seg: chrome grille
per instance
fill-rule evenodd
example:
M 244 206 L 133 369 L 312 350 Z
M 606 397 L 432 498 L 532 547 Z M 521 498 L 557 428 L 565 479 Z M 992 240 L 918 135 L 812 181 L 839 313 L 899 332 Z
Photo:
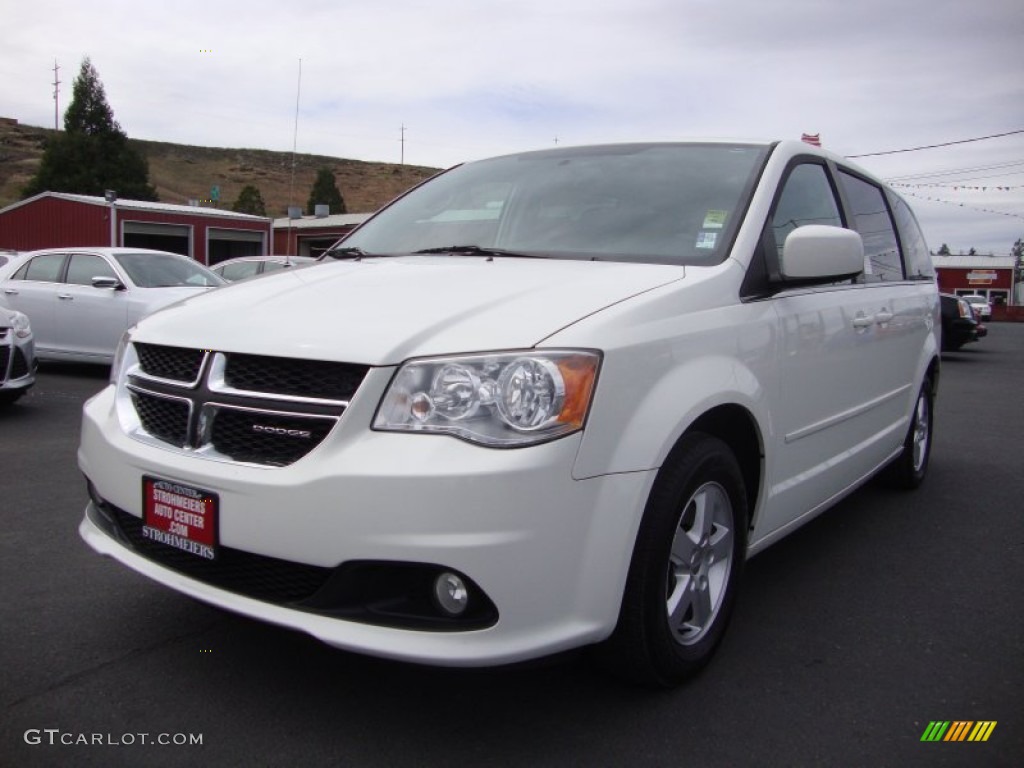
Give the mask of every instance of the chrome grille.
M 136 343 L 135 347 L 141 369 L 147 375 L 158 378 L 191 383 L 197 380 L 204 358 L 205 352 L 200 350 L 141 343 Z
M 286 466 L 300 459 L 320 444 L 339 420 L 368 371 L 368 366 L 141 344 L 134 345 L 138 363 L 129 368 L 124 386 L 139 423 L 127 429 L 134 438 L 208 458 L 268 466 Z
M 342 363 L 302 360 L 275 357 L 235 354 L 228 357 L 225 372 L 225 382 L 232 388 L 260 392 L 271 392 L 284 395 L 332 400 L 349 400 L 367 372 L 367 367 Z
M 158 396 L 146 392 L 132 391 L 132 399 L 143 427 L 149 434 L 164 442 L 183 448 L 187 443 L 191 407 L 188 401 Z

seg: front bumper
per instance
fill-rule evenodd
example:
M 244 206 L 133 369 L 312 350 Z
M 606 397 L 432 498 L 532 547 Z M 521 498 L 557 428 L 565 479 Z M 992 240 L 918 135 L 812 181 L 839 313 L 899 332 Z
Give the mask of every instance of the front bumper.
M 143 474 L 215 491 L 220 499 L 219 541 L 223 547 L 279 562 L 333 572 L 352 563 L 427 564 L 464 574 L 492 603 L 495 614 L 464 629 L 453 625 L 441 631 L 381 625 L 285 601 L 254 598 L 156 561 L 111 530 L 98 503 L 91 503 L 78 530 L 90 547 L 169 587 L 224 609 L 308 633 L 338 648 L 411 661 L 454 666 L 501 664 L 539 656 L 602 640 L 614 629 L 636 531 L 654 472 L 639 472 L 575 481 L 571 476 L 580 438 L 579 434 L 526 449 L 498 450 L 477 447 L 450 437 L 380 433 L 367 429 L 372 414 L 353 405 L 336 430 L 312 453 L 288 467 L 268 468 L 201 459 L 141 443 L 124 435 L 114 414 L 112 387 L 85 404 L 79 462 L 100 503 L 140 518 Z

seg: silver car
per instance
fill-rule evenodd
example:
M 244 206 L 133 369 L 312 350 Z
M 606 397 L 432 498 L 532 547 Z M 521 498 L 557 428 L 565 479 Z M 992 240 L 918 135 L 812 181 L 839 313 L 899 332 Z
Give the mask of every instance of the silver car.
M 236 281 L 289 268 L 311 264 L 317 262 L 313 257 L 268 255 L 264 256 L 241 257 L 220 262 L 210 269 L 231 283 Z
M 17 266 L 0 271 L 0 306 L 26 314 L 34 330 L 36 354 L 40 359 L 106 363 L 112 362 L 117 345 L 124 331 L 155 310 L 223 284 L 224 280 L 188 257 L 167 252 L 134 248 L 101 248 L 86 247 L 41 250 L 28 254 Z
M 0 406 L 11 404 L 25 394 L 35 384 L 35 374 L 37 363 L 34 352 L 33 334 L 28 317 L 22 313 L 0 308 Z

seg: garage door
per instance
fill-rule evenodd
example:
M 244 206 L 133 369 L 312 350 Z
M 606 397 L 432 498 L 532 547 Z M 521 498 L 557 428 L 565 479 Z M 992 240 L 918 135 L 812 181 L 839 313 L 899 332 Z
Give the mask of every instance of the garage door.
M 177 253 L 191 257 L 190 237 L 191 233 L 191 228 L 187 226 L 126 221 L 123 224 L 123 243 L 125 247 L 147 248 Z
M 266 253 L 265 233 L 261 231 L 229 229 L 208 228 L 208 264 L 212 265 L 228 259 L 237 257 L 262 255 Z

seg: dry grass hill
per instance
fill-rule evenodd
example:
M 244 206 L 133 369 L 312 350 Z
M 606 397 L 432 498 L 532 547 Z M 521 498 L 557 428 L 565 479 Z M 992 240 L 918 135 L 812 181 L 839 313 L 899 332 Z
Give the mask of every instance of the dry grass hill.
M 187 204 L 189 199 L 208 199 L 212 185 L 220 186 L 220 207 L 229 209 L 245 185 L 252 184 L 260 190 L 269 217 L 286 216 L 292 167 L 292 153 L 250 149 L 211 148 L 132 139 L 130 143 L 149 160 L 149 182 L 155 187 L 161 202 Z M 426 167 L 361 161 L 298 153 L 295 164 L 294 203 L 304 208 L 317 172 L 323 166 L 332 169 L 349 213 L 371 212 L 437 171 Z M 17 124 L 0 119 L 0 209 L 22 198 L 21 190 L 35 172 L 42 157 L 46 139 L 54 133 L 53 129 Z

